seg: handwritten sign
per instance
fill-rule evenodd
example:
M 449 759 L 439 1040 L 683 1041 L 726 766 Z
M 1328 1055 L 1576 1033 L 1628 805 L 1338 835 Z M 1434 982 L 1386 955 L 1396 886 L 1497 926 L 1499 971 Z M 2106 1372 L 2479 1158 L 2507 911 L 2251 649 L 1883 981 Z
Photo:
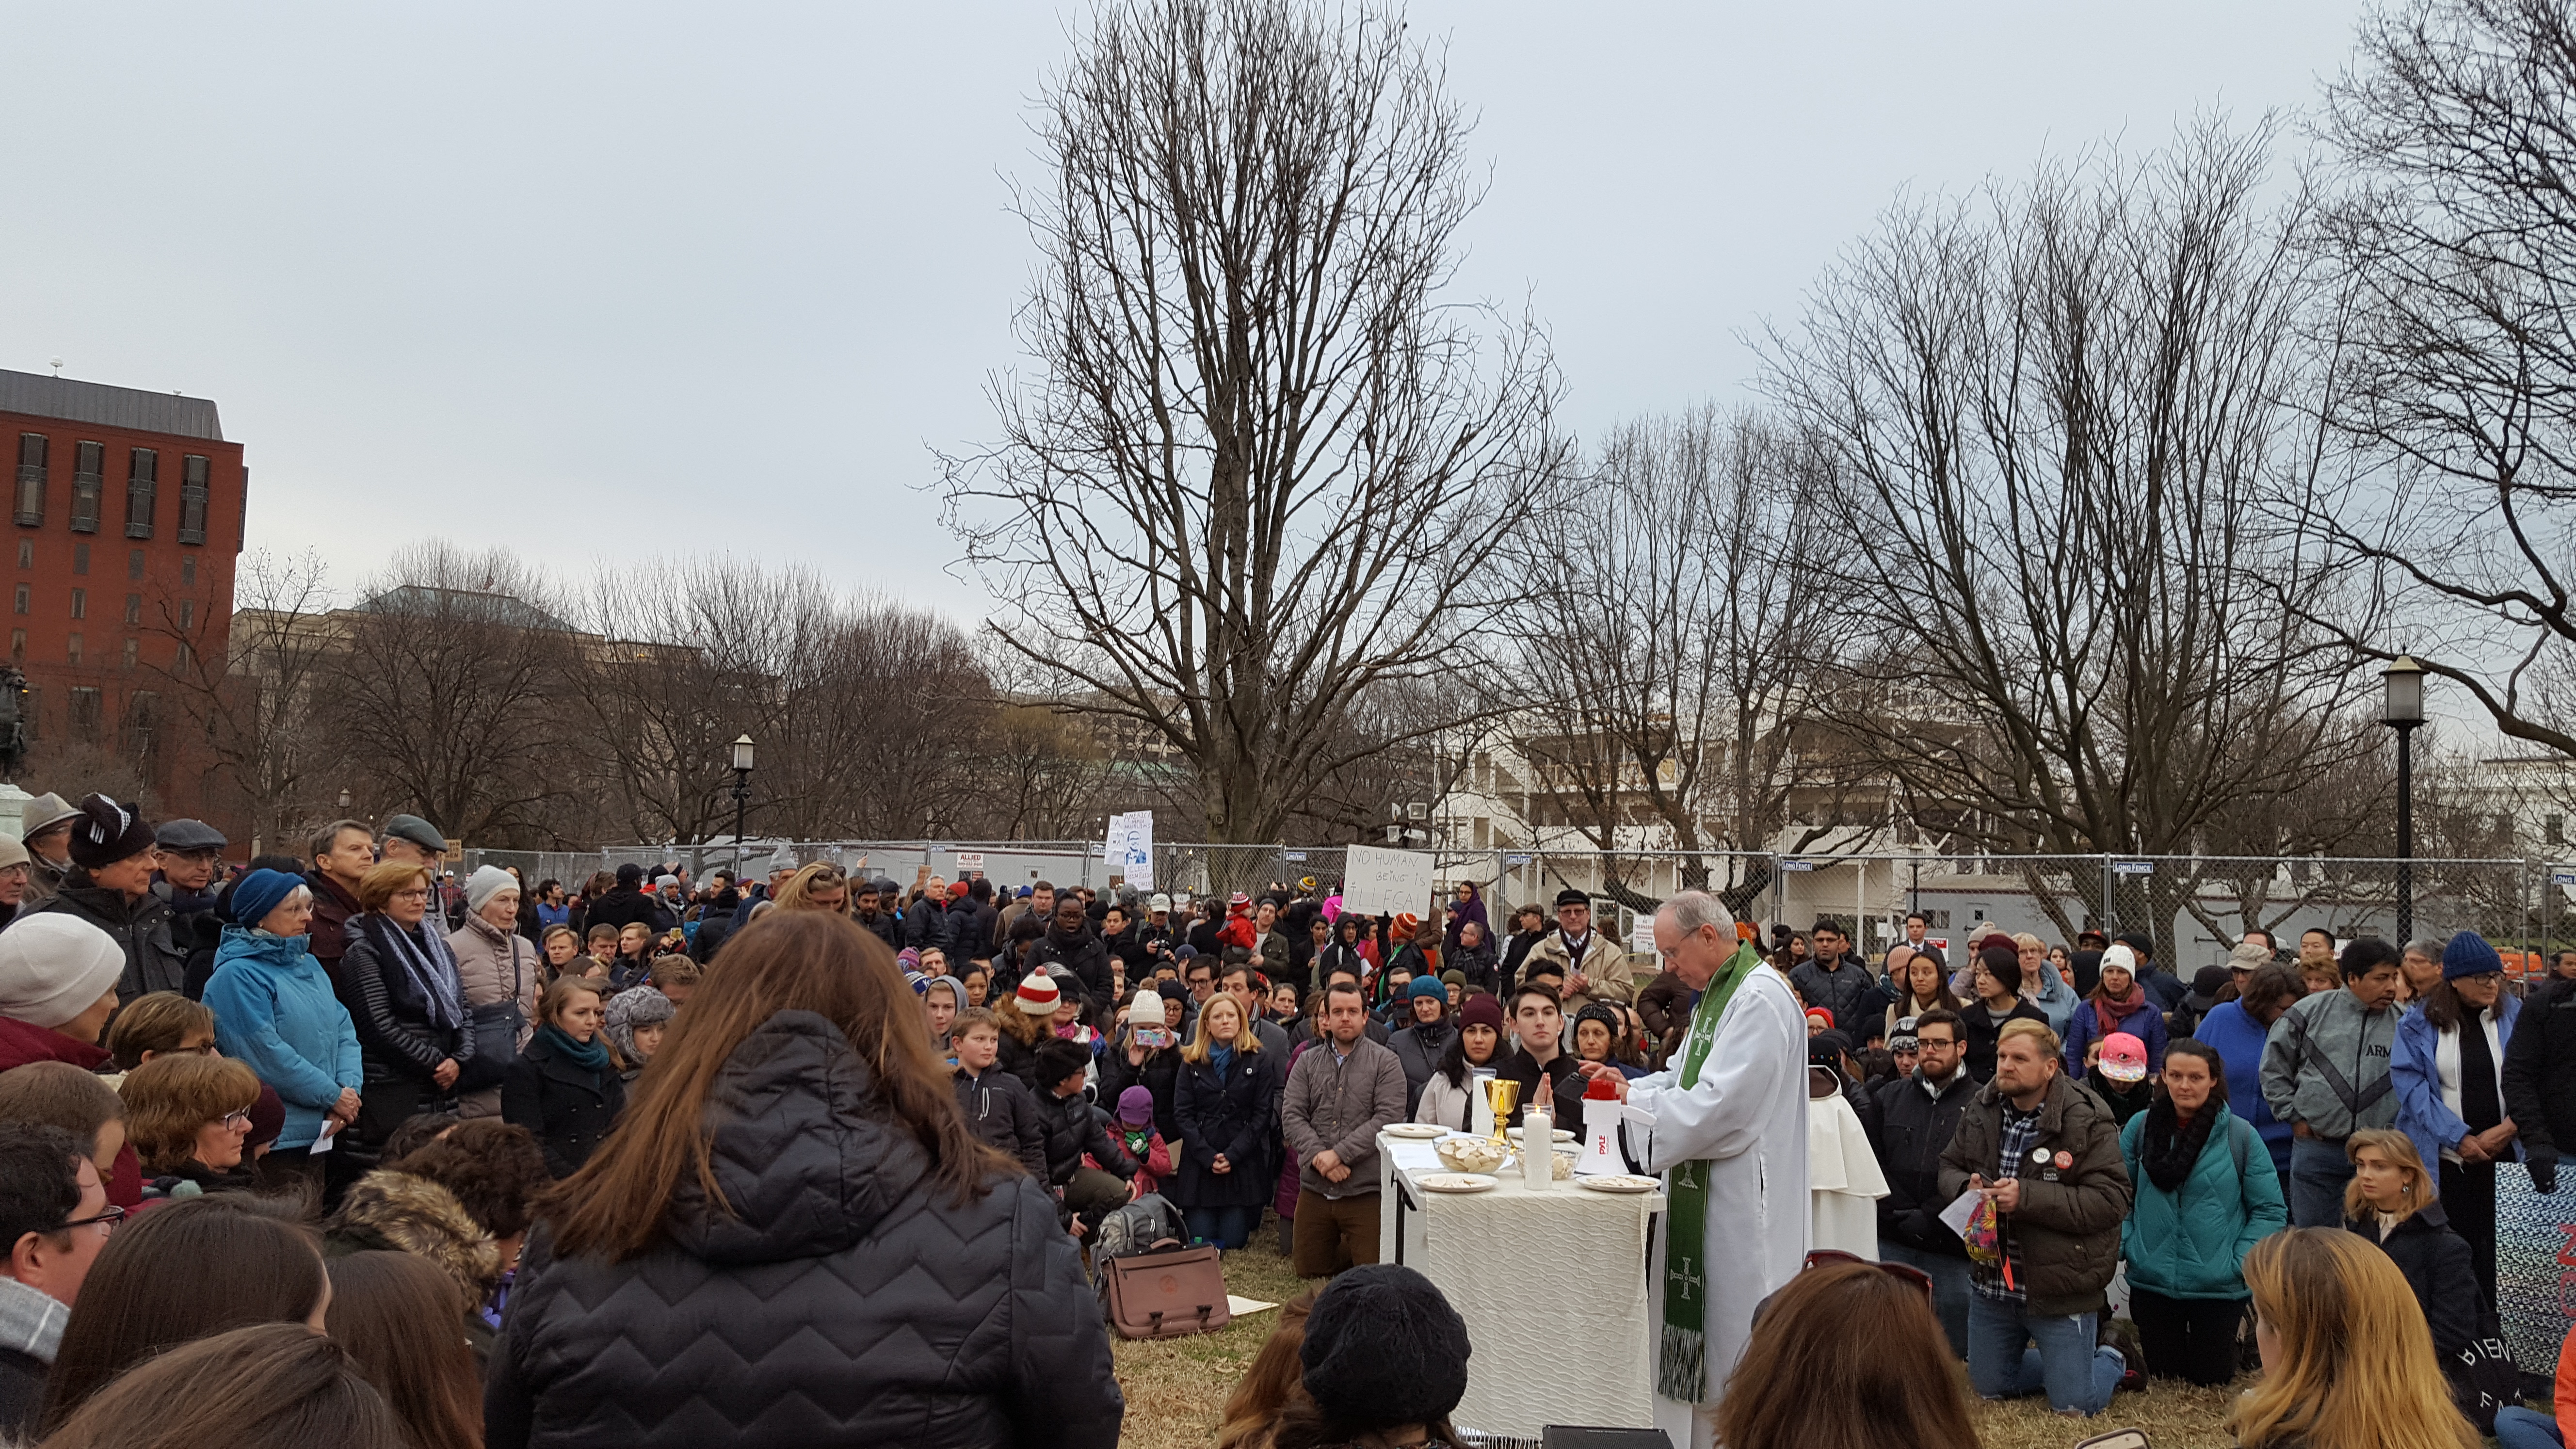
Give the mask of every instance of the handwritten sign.
M 1386 916 L 1407 912 L 1419 914 L 1430 908 L 1435 862 L 1432 854 L 1354 845 L 1347 850 L 1344 871 L 1343 910 L 1371 916 Z

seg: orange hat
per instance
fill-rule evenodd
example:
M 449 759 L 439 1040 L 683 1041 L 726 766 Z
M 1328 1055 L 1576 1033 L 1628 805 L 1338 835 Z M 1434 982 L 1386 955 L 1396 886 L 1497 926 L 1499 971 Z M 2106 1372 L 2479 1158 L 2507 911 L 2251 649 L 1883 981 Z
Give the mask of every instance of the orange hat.
M 1417 915 L 1410 913 L 1399 913 L 1393 920 L 1393 932 L 1399 938 L 1409 938 L 1415 933 L 1420 923 Z

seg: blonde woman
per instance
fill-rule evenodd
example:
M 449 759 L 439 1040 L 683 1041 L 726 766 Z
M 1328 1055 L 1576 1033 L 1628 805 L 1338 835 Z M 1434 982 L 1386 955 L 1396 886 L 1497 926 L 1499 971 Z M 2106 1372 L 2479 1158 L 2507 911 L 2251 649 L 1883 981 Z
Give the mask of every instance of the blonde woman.
M 2377 1244 L 2411 1287 L 2441 1362 L 2447 1371 L 2482 1333 L 2482 1306 L 2468 1243 L 2450 1228 L 2435 1185 L 2407 1135 L 2390 1127 L 2357 1130 L 2346 1140 L 2346 1151 L 2355 1172 L 2345 1191 L 2344 1212 L 2349 1230 Z
M 1183 1049 L 1174 1109 L 1183 1142 L 1182 1161 L 1169 1191 L 1196 1243 L 1212 1243 L 1224 1250 L 1242 1247 L 1276 1188 L 1277 1165 L 1269 1156 L 1267 1137 L 1284 1079 L 1284 1066 L 1264 1054 L 1237 998 L 1220 992 L 1202 1005 L 1192 1041 Z
M 586 1162 L 625 1107 L 622 1066 L 605 1031 L 605 1001 L 600 984 L 585 978 L 565 977 L 548 986 L 542 1002 L 539 1028 L 510 1067 L 502 1085 L 502 1117 L 535 1135 L 552 1175 L 559 1180 L 570 1176 Z
M 774 895 L 777 909 L 787 911 L 815 911 L 847 917 L 850 911 L 850 893 L 847 879 L 839 867 L 828 862 L 816 862 L 801 867 Z
M 2284 1230 L 2257 1242 L 2244 1261 L 2263 1373 L 2259 1383 L 2237 1399 L 2225 1423 L 2240 1449 L 2477 1449 L 2481 1438 L 2454 1405 L 2413 1295 L 2394 1263 L 2352 1233 L 2313 1228 Z

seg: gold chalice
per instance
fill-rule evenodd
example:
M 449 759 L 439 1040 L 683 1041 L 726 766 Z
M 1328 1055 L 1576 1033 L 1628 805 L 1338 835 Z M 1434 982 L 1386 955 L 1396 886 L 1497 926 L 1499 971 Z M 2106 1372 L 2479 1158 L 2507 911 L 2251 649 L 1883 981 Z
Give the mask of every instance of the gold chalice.
M 1507 1118 L 1516 1106 L 1521 1085 L 1518 1081 L 1498 1077 L 1482 1078 L 1482 1086 L 1493 1116 L 1494 1125 L 1492 1139 L 1498 1144 L 1507 1144 L 1505 1130 Z

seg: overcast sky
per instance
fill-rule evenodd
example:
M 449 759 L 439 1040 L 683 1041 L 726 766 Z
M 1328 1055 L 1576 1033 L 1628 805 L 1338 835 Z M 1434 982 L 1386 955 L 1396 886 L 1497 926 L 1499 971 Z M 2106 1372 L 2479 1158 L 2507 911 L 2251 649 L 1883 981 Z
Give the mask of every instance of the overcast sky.
M 423 532 L 513 547 L 569 573 L 645 556 L 730 550 L 972 615 L 981 596 L 949 577 L 929 451 L 990 437 L 986 376 L 1016 361 L 1008 323 L 1033 255 L 1006 203 L 1006 174 L 1036 177 L 1027 106 L 1082 11 L 1066 5 L 71 5 L 0 0 L 7 72 L 0 107 L 0 366 L 215 398 L 252 467 L 251 547 L 323 550 L 345 588 Z M 1533 306 L 1553 332 L 1576 426 L 1742 393 L 1754 365 L 1738 334 L 1796 311 L 1808 280 L 1902 189 L 1954 190 L 2111 137 L 2146 150 L 2198 108 L 2223 107 L 2243 121 L 2308 105 L 2345 56 L 2361 6 L 2336 0 L 2164 3 L 1543 4 L 1456 0 L 1412 6 L 1415 28 L 1448 39 L 1451 87 L 1474 113 L 1492 184 L 1462 280 L 1475 294 Z

